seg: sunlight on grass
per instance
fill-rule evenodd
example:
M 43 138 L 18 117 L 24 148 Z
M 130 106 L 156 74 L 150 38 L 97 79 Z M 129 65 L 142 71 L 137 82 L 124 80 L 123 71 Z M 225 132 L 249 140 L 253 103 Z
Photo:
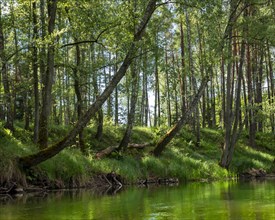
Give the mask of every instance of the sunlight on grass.
M 103 159 L 99 160 L 94 158 L 95 153 L 109 146 L 114 146 L 118 144 L 123 134 L 125 128 L 121 127 L 115 127 L 109 123 L 106 123 L 102 140 L 99 141 L 94 138 L 96 127 L 93 123 L 85 131 L 85 142 L 89 156 L 83 155 L 79 149 L 74 146 L 66 149 L 54 157 L 39 165 L 37 171 L 43 173 L 51 180 L 59 179 L 65 182 L 76 180 L 83 183 L 96 174 L 106 174 L 113 171 L 124 178 L 129 183 L 134 183 L 141 179 L 156 177 L 166 178 L 173 177 L 180 179 L 180 181 L 207 179 L 222 179 L 236 176 L 236 174 L 250 168 L 270 170 L 274 169 L 273 161 L 274 157 L 272 153 L 267 151 L 273 147 L 271 143 L 268 149 L 265 145 L 262 150 L 253 149 L 246 145 L 246 135 L 243 135 L 239 143 L 236 145 L 234 157 L 229 172 L 218 165 L 221 154 L 221 145 L 223 141 L 222 130 L 202 129 L 201 142 L 199 147 L 195 146 L 195 138 L 193 132 L 188 129 L 183 129 L 173 140 L 167 147 L 161 156 L 157 158 L 153 156 L 149 153 L 153 146 L 146 147 L 143 149 L 128 149 L 123 153 L 114 153 Z M 0 169 L 1 181 L 5 179 L 20 178 L 19 172 L 14 164 L 15 158 L 38 151 L 37 147 L 31 143 L 31 132 L 24 130 L 20 125 L 14 135 L 9 131 L 0 126 L 0 157 L 3 159 L 0 161 L 1 171 Z M 152 145 L 157 139 L 159 134 L 164 132 L 166 128 L 147 128 L 137 127 L 133 130 L 132 143 L 141 143 L 150 142 Z M 52 134 L 52 140 L 60 139 L 60 133 L 66 133 L 65 127 L 51 128 Z M 264 139 L 267 144 L 270 137 L 267 134 L 262 137 L 260 135 L 257 140 Z

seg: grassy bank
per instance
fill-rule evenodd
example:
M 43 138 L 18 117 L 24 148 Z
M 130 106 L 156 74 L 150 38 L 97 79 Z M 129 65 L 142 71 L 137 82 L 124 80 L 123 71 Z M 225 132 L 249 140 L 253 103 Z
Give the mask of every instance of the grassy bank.
M 95 153 L 109 146 L 113 146 L 118 144 L 122 137 L 124 129 L 123 127 L 115 127 L 107 123 L 104 128 L 104 134 L 102 140 L 98 141 L 93 138 L 95 134 L 95 126 L 92 125 L 85 130 L 85 140 L 88 154 L 84 157 L 75 145 L 66 149 L 56 156 L 34 168 L 25 175 L 16 167 L 16 158 L 20 156 L 29 154 L 37 150 L 36 146 L 31 142 L 31 132 L 26 131 L 18 124 L 16 127 L 16 131 L 13 135 L 1 125 L 0 128 L 0 167 L 0 184 L 3 185 L 8 182 L 15 181 L 21 184 L 32 183 L 36 183 L 42 185 L 51 185 L 55 187 L 64 187 L 83 186 L 90 182 L 93 177 L 99 174 L 105 174 L 113 171 L 120 175 L 129 183 L 134 183 L 141 179 L 157 177 L 175 177 L 182 181 L 205 179 L 223 179 L 229 177 L 235 176 L 239 173 L 249 168 L 261 168 L 270 172 L 274 169 L 273 164 L 275 152 L 275 148 L 274 137 L 270 134 L 266 134 L 262 133 L 257 135 L 257 148 L 253 149 L 248 146 L 248 135 L 244 133 L 237 145 L 233 161 L 231 166 L 229 172 L 219 167 L 218 163 L 221 153 L 221 147 L 223 143 L 223 130 L 202 129 L 201 138 L 201 147 L 196 147 L 195 142 L 195 138 L 191 130 L 187 128 L 183 129 L 170 144 L 161 157 L 157 158 L 151 156 L 149 152 L 153 149 L 155 143 L 158 139 L 167 129 L 163 127 L 159 128 L 142 128 L 138 127 L 133 130 L 132 143 L 151 143 L 151 146 L 141 149 L 129 149 L 122 154 L 112 153 L 109 157 L 99 160 L 95 159 Z M 50 133 L 52 142 L 56 141 L 66 133 L 67 128 L 55 126 L 51 128 Z

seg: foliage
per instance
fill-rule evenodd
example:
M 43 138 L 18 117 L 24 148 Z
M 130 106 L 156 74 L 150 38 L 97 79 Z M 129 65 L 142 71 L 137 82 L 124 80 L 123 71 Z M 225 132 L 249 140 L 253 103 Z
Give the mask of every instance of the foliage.
M 247 145 L 247 135 L 243 134 L 240 142 L 236 148 L 236 153 L 231 166 L 229 172 L 219 166 L 218 161 L 220 156 L 223 131 L 206 128 L 202 130 L 202 139 L 200 147 L 195 146 L 193 131 L 187 127 L 180 132 L 161 157 L 157 158 L 149 154 L 151 147 L 147 147 L 143 150 L 130 149 L 122 154 L 113 154 L 106 158 L 99 160 L 95 159 L 93 155 L 98 151 L 109 145 L 115 145 L 119 139 L 118 133 L 122 134 L 124 128 L 111 125 L 106 122 L 102 141 L 88 145 L 91 148 L 89 156 L 84 156 L 79 150 L 74 147 L 68 148 L 53 158 L 39 165 L 38 168 L 33 170 L 31 176 L 27 176 L 27 181 L 33 181 L 42 175 L 51 182 L 55 182 L 56 186 L 61 187 L 70 186 L 70 184 L 75 183 L 73 186 L 82 186 L 90 180 L 93 175 L 98 174 L 105 174 L 113 171 L 121 176 L 129 183 L 134 183 L 140 179 L 159 177 L 165 178 L 169 177 L 173 177 L 177 178 L 181 181 L 199 180 L 204 179 L 210 180 L 223 179 L 236 176 L 239 173 L 251 168 L 262 168 L 268 171 L 273 171 L 274 167 L 273 163 L 274 157 L 275 147 L 272 141 L 272 134 L 264 133 L 257 135 L 258 148 L 254 149 Z M 36 150 L 35 146 L 31 143 L 31 133 L 22 131 L 19 124 L 16 128 L 17 133 L 13 135 L 10 131 L 1 127 L 0 132 L 0 136 L 1 178 L 1 185 L 6 181 L 16 180 L 23 183 L 26 179 L 16 166 L 15 161 L 16 157 L 28 154 L 32 151 Z M 158 129 L 137 127 L 133 130 L 133 139 L 134 143 L 144 143 L 154 139 L 159 132 Z M 59 127 L 51 127 L 52 136 L 55 140 L 65 128 Z M 84 133 L 88 134 L 94 133 L 96 128 L 91 125 Z

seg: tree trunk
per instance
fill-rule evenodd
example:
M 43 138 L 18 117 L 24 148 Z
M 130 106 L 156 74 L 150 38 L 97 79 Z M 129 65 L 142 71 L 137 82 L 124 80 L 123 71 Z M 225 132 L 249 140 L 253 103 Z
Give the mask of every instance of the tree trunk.
M 254 113 L 253 108 L 254 104 L 253 99 L 253 90 L 252 81 L 251 64 L 250 45 L 247 45 L 247 50 L 246 54 L 247 66 L 246 70 L 247 74 L 247 83 L 248 93 L 249 117 L 248 116 L 249 124 L 249 143 L 251 147 L 255 147 L 255 133 L 256 131 L 254 119 Z
M 65 148 L 70 145 L 76 136 L 87 124 L 90 120 L 96 113 L 107 99 L 125 74 L 128 68 L 131 63 L 136 50 L 136 42 L 140 41 L 143 36 L 146 27 L 156 7 L 156 0 L 150 0 L 147 6 L 142 19 L 135 33 L 133 41 L 124 60 L 117 73 L 113 77 L 109 84 L 103 92 L 89 108 L 85 114 L 82 117 L 76 124 L 72 130 L 60 141 L 51 146 L 36 153 L 31 155 L 19 158 L 18 161 L 19 165 L 25 169 L 35 166 L 48 159 L 56 155 Z
M 115 89 L 115 120 L 114 118 L 115 122 L 116 127 L 117 126 L 119 122 L 119 118 L 118 114 L 119 110 L 118 95 L 118 86 L 116 86 Z M 114 70 L 114 74 L 116 74 L 118 69 L 117 64 L 117 53 L 116 51 L 115 57 L 116 65 L 115 63 Z
M 76 44 L 75 47 L 75 55 L 76 61 L 75 66 L 73 69 L 74 87 L 75 92 L 77 100 L 76 99 L 77 115 L 77 120 L 80 120 L 83 110 L 83 104 L 81 86 L 81 82 L 80 75 L 79 71 L 81 62 L 81 53 L 79 44 Z M 85 152 L 85 146 L 83 138 L 83 131 L 80 131 L 78 136 L 79 146 L 79 147 L 84 154 Z M 72 20 L 70 16 L 68 8 L 65 9 L 68 16 L 68 21 L 69 19 L 70 24 L 72 24 Z M 74 41 L 77 42 L 78 42 L 78 38 L 76 37 L 74 37 Z
M 103 132 L 103 111 L 101 106 L 97 113 L 97 131 L 95 137 L 98 141 L 99 140 L 102 138 Z M 92 83 L 94 88 L 94 92 L 95 100 L 96 100 L 100 93 L 99 88 L 98 81 L 98 77 L 99 77 L 96 71 L 93 74 L 93 81 Z M 104 69 L 104 73 L 106 74 L 105 67 Z M 98 55 L 100 55 L 99 53 Z M 99 80 L 100 82 L 100 79 Z
M 74 88 L 77 100 L 76 99 L 77 109 L 77 118 L 79 121 L 82 115 L 83 107 L 83 103 L 81 91 L 80 80 L 80 76 L 79 71 L 81 58 L 80 55 L 80 50 L 79 45 L 76 45 L 76 66 L 73 70 L 74 82 Z M 83 138 L 83 134 L 82 131 L 80 131 L 78 136 L 79 142 L 79 147 L 84 154 L 85 151 L 85 146 Z M 75 37 L 75 41 L 77 42 L 77 40 Z
M 10 90 L 10 85 L 8 73 L 6 56 L 5 53 L 5 43 L 3 27 L 2 18 L 2 7 L 0 2 L 0 55 L 2 66 L 1 72 L 2 76 L 2 81 L 4 89 L 4 97 L 5 103 L 6 121 L 4 127 L 8 129 L 13 132 L 14 131 L 14 127 L 13 122 L 14 121 L 12 107 L 12 98 Z
M 211 65 L 211 74 L 213 77 L 210 84 L 211 96 L 211 126 L 209 127 L 215 128 L 216 126 L 216 105 L 215 92 L 214 81 L 213 83 L 214 79 L 213 67 Z
M 38 38 L 38 27 L 37 14 L 36 9 L 37 11 L 36 1 L 34 1 L 32 5 L 33 19 L 33 42 L 34 42 L 32 46 L 33 46 L 32 62 L 33 76 L 33 82 L 34 102 L 34 134 L 33 139 L 34 143 L 37 143 L 38 139 L 39 123 L 39 88 L 38 69 L 38 52 L 36 44 L 36 42 Z
M 268 87 L 269 95 L 269 102 L 270 106 L 274 105 L 275 99 L 274 82 L 273 67 L 272 60 L 270 52 L 270 46 L 268 41 L 267 44 L 267 55 L 268 69 L 267 78 L 269 78 L 269 84 L 270 86 Z M 271 112 L 270 115 L 271 129 L 274 135 L 275 135 L 275 113 L 273 112 Z
M 246 42 L 243 40 L 241 44 L 241 49 L 239 65 L 236 65 L 237 81 L 237 87 L 235 93 L 233 91 L 234 81 L 232 69 L 234 69 L 234 62 L 231 61 L 232 53 L 232 39 L 233 25 L 229 19 L 228 30 L 228 56 L 229 58 L 227 67 L 226 94 L 226 100 L 225 107 L 226 105 L 225 116 L 225 136 L 223 150 L 220 162 L 220 166 L 224 168 L 228 169 L 233 157 L 235 145 L 242 130 L 242 125 L 238 130 L 240 116 L 241 98 L 241 90 L 243 74 L 243 67 L 245 52 L 245 48 Z M 230 6 L 231 16 L 235 17 L 234 13 L 236 13 L 236 2 L 232 1 Z M 233 114 L 233 94 L 236 94 L 234 110 Z M 244 27 L 244 34 L 246 29 Z
M 255 102 L 257 106 L 257 115 L 261 114 L 262 109 L 262 87 L 263 69 L 263 59 L 264 55 L 262 50 L 264 49 L 259 49 L 260 51 L 260 57 L 259 66 L 258 70 L 256 74 L 256 95 Z M 257 130 L 261 132 L 263 132 L 263 125 L 261 116 L 259 116 L 257 122 Z
M 13 63 L 14 69 L 14 80 L 13 85 L 11 82 L 10 84 L 12 88 L 15 88 L 12 91 L 12 99 L 14 103 L 13 111 L 12 115 L 13 114 L 14 119 L 19 119 L 19 120 L 23 119 L 24 115 L 25 114 L 26 114 L 25 110 L 26 110 L 25 106 L 28 104 L 24 102 L 27 100 L 26 94 L 27 96 L 27 89 L 23 89 L 25 90 L 18 96 L 19 83 L 22 78 L 21 72 L 19 68 L 19 62 L 18 53 L 16 52 L 14 55 L 14 59 Z M 14 6 L 15 5 L 11 4 L 10 5 L 9 9 L 11 13 L 11 25 L 13 28 L 13 38 L 14 42 L 13 43 L 15 50 L 16 51 L 20 51 L 18 49 L 18 38 L 17 29 L 15 25 Z M 21 94 L 22 99 L 21 103 L 18 107 L 18 99 L 20 96 Z M 21 108 L 19 112 L 17 114 L 17 108 Z
M 225 125 L 225 70 L 224 66 L 225 66 L 224 58 L 224 54 L 222 54 L 221 61 L 221 86 L 222 102 L 222 107 L 220 119 L 220 124 L 224 129 Z
M 203 93 L 208 82 L 208 79 L 204 78 L 197 93 L 194 97 L 192 101 L 187 109 L 176 124 L 176 125 L 171 128 L 159 141 L 155 147 L 152 153 L 156 156 L 160 156 L 166 146 L 175 136 L 181 129 L 183 126 L 188 120 L 198 104 L 199 101 Z
M 205 58 L 202 56 L 205 55 L 203 52 L 202 38 L 203 32 L 202 34 L 199 25 L 197 24 L 198 35 L 199 45 L 199 61 L 200 71 L 202 75 L 202 78 L 204 78 L 205 68 Z M 205 93 L 203 93 L 202 98 L 202 106 L 201 110 L 202 114 L 202 127 L 205 128 L 206 126 L 206 98 Z M 211 85 L 214 79 L 214 77 L 211 81 Z M 211 102 L 212 104 L 212 100 L 211 98 Z M 214 75 L 212 74 L 211 74 L 212 76 Z
M 118 149 L 116 150 L 120 151 L 124 151 L 128 145 L 131 135 L 135 120 L 135 113 L 136 105 L 138 94 L 138 80 L 139 82 L 138 76 L 136 60 L 135 59 L 132 63 L 131 74 L 132 78 L 131 87 L 131 99 L 130 110 L 128 116 L 128 118 L 127 127 L 122 140 L 119 145 Z
M 110 95 L 109 99 L 108 97 L 107 106 L 107 115 L 108 119 L 111 119 L 113 115 L 112 106 L 113 101 L 113 97 L 112 96 L 114 95 Z M 105 84 L 107 85 L 108 83 L 111 79 L 112 75 L 111 76 L 112 72 L 112 69 L 110 65 L 108 73 L 108 81 L 107 83 L 107 73 L 106 75 L 106 79 Z M 111 53 L 109 53 L 109 62 L 111 62 Z
M 96 139 L 100 141 L 103 135 L 103 129 L 104 117 L 102 108 L 100 108 L 97 113 L 97 131 L 95 137 Z
M 167 104 L 166 102 L 167 108 L 167 123 L 168 127 L 171 127 L 171 111 L 170 96 L 171 96 L 170 93 L 170 86 L 169 77 L 168 66 L 168 62 L 167 47 L 165 50 L 165 69 L 166 85 L 166 100 Z
M 159 80 L 158 63 L 158 49 L 156 49 L 155 54 L 155 87 L 155 98 L 154 115 L 154 127 L 159 126 L 160 126 L 160 95 Z M 156 32 L 156 43 L 157 45 L 157 41 L 158 35 Z
M 145 55 L 144 54 L 143 61 L 143 67 L 142 84 L 142 91 L 141 108 L 141 121 L 140 119 L 141 126 L 148 126 L 149 103 L 148 96 L 148 85 L 147 68 L 147 58 L 149 58 Z
M 42 99 L 42 104 L 40 117 L 39 124 L 39 139 L 38 141 L 40 149 L 45 149 L 48 145 L 48 129 L 49 119 L 51 108 L 52 89 L 54 73 L 54 42 L 52 42 L 48 44 L 47 65 L 47 67 L 46 72 L 43 78 Z M 54 30 L 57 5 L 57 0 L 48 0 L 48 34 L 51 35 L 53 34 Z
M 195 75 L 194 62 L 193 57 L 193 53 L 191 41 L 191 26 L 189 16 L 189 14 L 187 10 L 185 10 L 186 19 L 187 33 L 188 50 L 189 54 L 189 59 L 190 77 L 190 88 L 192 88 L 190 91 L 192 95 L 195 95 L 197 91 L 197 85 Z M 199 146 L 200 144 L 200 125 L 199 108 L 199 104 L 198 102 L 196 108 L 194 111 L 194 115 L 192 123 L 193 125 L 193 129 L 196 134 L 196 145 Z
M 186 93 L 185 95 L 186 89 L 186 81 L 185 64 L 185 55 L 184 40 L 183 23 L 181 18 L 180 23 L 180 37 L 181 55 L 181 73 L 179 78 L 180 80 L 180 85 L 181 99 L 182 99 L 181 104 L 182 116 L 186 110 Z

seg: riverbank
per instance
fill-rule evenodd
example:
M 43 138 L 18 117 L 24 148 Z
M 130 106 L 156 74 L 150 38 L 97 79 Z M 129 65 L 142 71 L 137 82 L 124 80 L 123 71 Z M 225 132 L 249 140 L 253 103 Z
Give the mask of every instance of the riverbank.
M 221 147 L 223 143 L 223 130 L 205 129 L 201 129 L 201 142 L 199 148 L 195 144 L 195 137 L 190 129 L 187 127 L 180 132 L 159 158 L 153 157 L 150 153 L 159 137 L 165 133 L 167 128 L 163 127 L 157 128 L 135 128 L 133 132 L 131 143 L 139 144 L 148 143 L 144 148 L 128 148 L 124 153 L 112 153 L 107 157 L 100 159 L 95 158 L 96 153 L 110 146 L 116 146 L 122 138 L 124 127 L 115 127 L 109 124 L 105 124 L 103 137 L 100 141 L 93 138 L 96 132 L 94 126 L 88 127 L 85 131 L 86 154 L 84 156 L 78 148 L 77 144 L 63 151 L 53 158 L 26 172 L 22 172 L 17 166 L 16 159 L 21 156 L 37 151 L 37 147 L 32 142 L 31 132 L 24 130 L 18 123 L 14 134 L 0 126 L 0 165 L 2 169 L 0 171 L 0 187 L 6 187 L 13 183 L 24 187 L 29 186 L 44 188 L 71 188 L 100 186 L 109 184 L 105 177 L 110 173 L 114 173 L 120 180 L 124 184 L 135 184 L 152 180 L 177 180 L 180 182 L 202 180 L 214 180 L 235 177 L 247 170 L 252 168 L 265 170 L 269 173 L 274 171 L 274 162 L 275 148 L 274 137 L 270 134 L 261 133 L 256 136 L 257 148 L 252 149 L 248 145 L 248 136 L 244 133 L 241 137 L 237 145 L 233 160 L 229 170 L 222 169 L 218 164 L 221 153 Z M 52 142 L 55 142 L 67 132 L 68 128 L 55 126 L 50 129 L 50 138 Z

